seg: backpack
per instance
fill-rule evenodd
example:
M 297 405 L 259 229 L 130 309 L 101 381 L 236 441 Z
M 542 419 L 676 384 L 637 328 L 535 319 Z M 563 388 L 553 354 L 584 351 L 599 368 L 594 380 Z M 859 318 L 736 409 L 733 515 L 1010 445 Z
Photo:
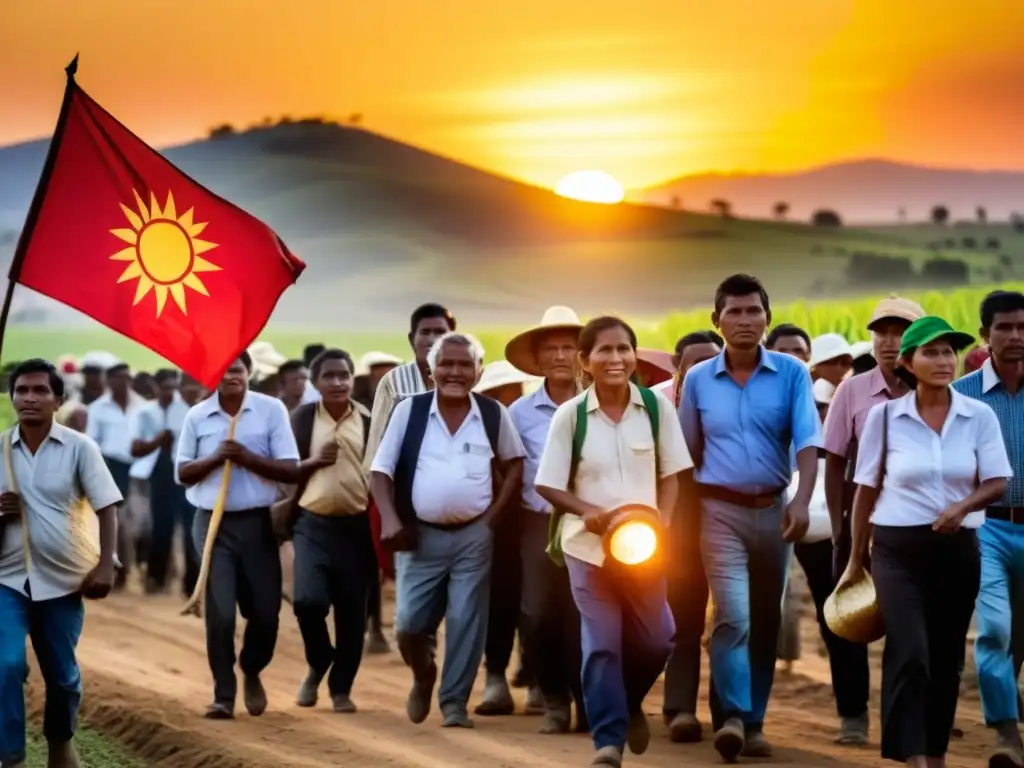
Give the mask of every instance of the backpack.
M 576 407 L 568 485 L 569 491 L 573 490 L 584 443 L 586 438 L 588 417 L 587 406 L 589 395 L 585 394 Z M 656 471 L 660 470 L 660 416 L 657 396 L 650 388 L 638 387 L 649 421 L 654 444 Z M 547 552 L 550 558 L 560 567 L 565 567 L 565 562 L 561 542 L 562 520 L 567 512 L 556 508 L 550 513 Z

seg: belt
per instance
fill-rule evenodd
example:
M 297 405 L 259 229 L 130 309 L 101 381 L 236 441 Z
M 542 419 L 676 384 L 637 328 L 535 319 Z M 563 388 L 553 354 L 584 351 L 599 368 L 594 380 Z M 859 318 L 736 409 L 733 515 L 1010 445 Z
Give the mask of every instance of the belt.
M 265 506 L 263 507 L 248 508 L 239 510 L 224 510 L 224 514 L 234 516 L 245 515 L 249 515 L 269 513 L 270 508 Z M 197 508 L 198 512 L 212 515 L 212 509 Z
M 748 509 L 766 509 L 777 504 L 785 489 L 781 488 L 777 490 L 760 494 L 751 494 L 739 492 L 722 486 L 697 483 L 698 493 L 703 498 L 708 498 Z
M 1024 525 L 1024 507 L 989 506 L 986 511 L 986 517 L 988 518 L 1020 525 Z
M 417 524 L 424 527 L 442 531 L 455 531 L 460 530 L 480 521 L 485 515 L 481 514 L 469 520 L 453 523 L 440 523 L 430 522 L 417 518 Z

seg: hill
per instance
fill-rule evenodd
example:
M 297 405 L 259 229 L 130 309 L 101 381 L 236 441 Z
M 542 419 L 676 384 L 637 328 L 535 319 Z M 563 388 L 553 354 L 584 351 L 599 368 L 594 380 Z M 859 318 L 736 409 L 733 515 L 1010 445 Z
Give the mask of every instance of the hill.
M 830 165 L 800 173 L 786 174 L 705 174 L 682 177 L 655 187 L 634 192 L 631 197 L 634 201 L 667 205 L 677 196 L 683 207 L 693 210 L 706 210 L 711 199 L 720 198 L 730 201 L 736 215 L 769 218 L 776 202 L 783 201 L 790 205 L 790 218 L 807 222 L 815 209 L 826 208 L 838 211 L 847 223 L 871 223 L 896 221 L 901 208 L 910 220 L 927 221 L 932 206 L 940 204 L 950 207 L 954 218 L 973 218 L 977 206 L 985 207 L 992 220 L 1007 220 L 1014 211 L 1024 213 L 1024 172 L 980 171 L 920 167 L 879 160 L 867 160 Z
M 548 191 L 480 170 L 364 130 L 313 119 L 236 132 L 225 131 L 210 139 L 164 150 L 166 156 L 190 175 L 270 224 L 310 266 L 296 287 L 284 295 L 273 323 L 310 328 L 401 329 L 412 305 L 428 300 L 444 301 L 469 322 L 494 326 L 533 319 L 550 303 L 570 303 L 585 315 L 610 310 L 648 318 L 688 306 L 707 306 L 717 282 L 730 271 L 750 271 L 763 277 L 773 295 L 780 299 L 844 295 L 910 284 L 916 287 L 991 280 L 1001 254 L 942 247 L 941 253 L 897 233 L 817 228 L 794 224 L 727 219 L 636 204 L 601 206 L 566 200 Z M 34 142 L 0 149 L 0 259 L 8 260 L 45 154 L 46 142 Z M 73 313 L 21 290 L 15 320 L 64 324 L 81 320 Z M 919 277 L 925 263 L 938 255 L 962 263 L 960 273 Z M 1013 276 L 1015 253 L 1001 268 L 998 279 Z M 860 254 L 859 266 L 851 272 L 851 260 Z

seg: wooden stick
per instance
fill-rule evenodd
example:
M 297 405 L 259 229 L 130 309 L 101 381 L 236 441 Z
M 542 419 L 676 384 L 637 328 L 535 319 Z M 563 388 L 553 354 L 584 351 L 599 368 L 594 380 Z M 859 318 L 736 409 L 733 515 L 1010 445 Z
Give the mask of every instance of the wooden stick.
M 193 615 L 199 618 L 202 614 L 202 601 L 209 575 L 214 545 L 224 513 L 230 480 L 232 465 L 230 461 L 226 461 L 223 468 L 220 488 L 205 538 L 200 570 L 194 590 L 188 602 L 181 611 L 181 615 Z M 233 440 L 239 413 L 230 420 L 227 436 L 227 440 Z

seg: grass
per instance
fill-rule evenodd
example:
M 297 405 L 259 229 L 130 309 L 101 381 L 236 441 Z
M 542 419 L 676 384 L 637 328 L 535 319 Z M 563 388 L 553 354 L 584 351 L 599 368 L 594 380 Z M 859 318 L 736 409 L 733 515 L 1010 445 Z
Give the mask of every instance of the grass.
M 144 764 L 133 757 L 117 743 L 105 737 L 100 733 L 85 726 L 80 726 L 75 737 L 75 743 L 82 765 L 91 768 L 144 768 Z M 45 768 L 47 757 L 47 747 L 41 733 L 31 728 L 28 735 L 27 768 Z

